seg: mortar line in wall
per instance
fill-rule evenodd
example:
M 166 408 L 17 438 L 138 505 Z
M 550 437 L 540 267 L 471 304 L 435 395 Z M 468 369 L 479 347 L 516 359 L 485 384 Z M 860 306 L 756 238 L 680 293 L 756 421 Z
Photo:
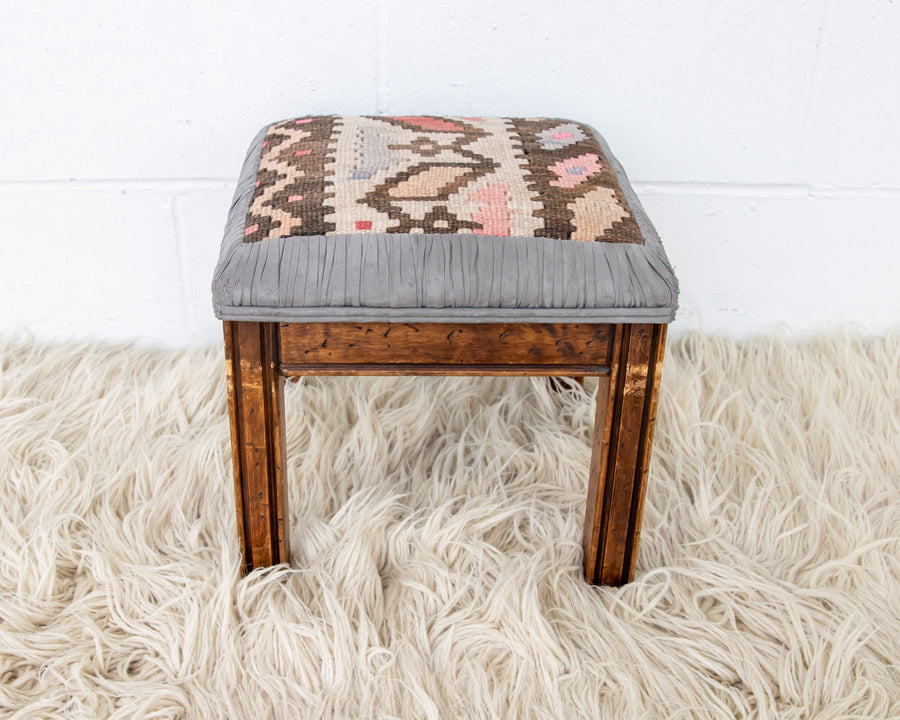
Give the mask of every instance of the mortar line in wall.
M 0 180 L 0 191 L 63 190 L 76 189 L 82 191 L 159 191 L 167 193 L 178 191 L 205 189 L 234 188 L 238 178 L 120 178 L 80 179 L 65 179 L 5 180 Z
M 796 184 L 739 183 L 672 181 L 633 181 L 633 186 L 637 192 L 645 194 L 731 196 L 761 198 L 800 198 L 804 197 L 844 199 L 863 198 L 900 198 L 900 187 L 881 186 L 869 187 L 845 187 L 826 185 Z

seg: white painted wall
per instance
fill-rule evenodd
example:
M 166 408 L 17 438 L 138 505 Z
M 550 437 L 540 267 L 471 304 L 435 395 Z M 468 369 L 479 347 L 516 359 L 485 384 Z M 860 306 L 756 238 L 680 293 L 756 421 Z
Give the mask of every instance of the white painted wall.
M 673 333 L 694 327 L 746 337 L 781 326 L 797 333 L 848 321 L 875 332 L 900 324 L 900 217 L 900 3 L 878 0 L 615 2 L 360 0 L 337 2 L 183 0 L 146 3 L 94 0 L 6 1 L 0 7 L 0 137 L 4 138 L 0 164 L 0 334 L 23 326 L 41 337 L 139 337 L 170 346 L 220 342 L 220 328 L 211 311 L 209 284 L 232 191 L 246 146 L 267 121 L 307 113 L 565 116 L 583 120 L 601 129 L 628 171 L 669 252 L 682 286 L 681 310 Z

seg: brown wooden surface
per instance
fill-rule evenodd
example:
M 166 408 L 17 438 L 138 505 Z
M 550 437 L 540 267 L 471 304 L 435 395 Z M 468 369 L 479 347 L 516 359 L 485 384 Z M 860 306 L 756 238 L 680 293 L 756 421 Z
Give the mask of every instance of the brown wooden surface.
M 617 326 L 614 332 L 611 354 L 613 358 L 609 375 L 600 378 L 597 391 L 594 429 L 592 437 L 592 447 L 583 535 L 583 558 L 585 575 L 589 582 L 595 583 L 597 575 L 596 567 L 601 546 L 600 534 L 601 528 L 600 518 L 608 509 L 608 505 L 604 509 L 605 482 L 610 454 L 610 439 L 615 407 L 617 381 L 621 365 L 615 360 L 620 356 L 622 329 Z
M 632 511 L 631 530 L 629 537 L 629 545 L 626 549 L 627 569 L 626 582 L 630 582 L 634 576 L 642 522 L 647 483 L 657 412 L 659 392 L 668 325 L 653 325 L 656 334 L 654 338 L 648 380 L 652 384 L 647 396 L 647 406 L 644 413 L 642 433 L 642 443 L 639 455 L 639 467 L 641 474 L 638 483 L 638 499 Z
M 278 331 L 274 323 L 238 322 L 225 321 L 224 325 L 230 416 L 232 431 L 232 454 L 238 529 L 244 555 L 245 569 L 267 566 L 289 561 L 289 549 L 283 486 L 284 446 L 284 430 L 283 377 L 279 370 Z
M 507 365 L 503 364 L 481 365 L 449 364 L 409 364 L 393 363 L 377 364 L 357 363 L 285 364 L 281 366 L 283 374 L 290 377 L 309 375 L 372 375 L 393 376 L 414 375 L 499 376 L 562 376 L 574 373 L 593 376 L 609 373 L 609 365 Z
M 319 323 L 284 323 L 280 326 L 282 361 L 286 370 L 296 371 L 298 366 L 337 363 L 351 365 L 421 364 L 448 365 L 519 365 L 523 366 L 562 365 L 594 366 L 608 364 L 609 342 L 613 326 L 604 324 L 531 323 L 515 324 L 489 323 Z M 587 374 L 573 369 L 570 374 Z
M 619 585 L 633 577 L 640 532 L 666 332 L 666 325 L 367 323 L 325 323 L 291 324 L 224 322 L 237 518 L 247 569 L 289 561 L 283 474 L 285 460 L 283 384 L 285 375 L 541 375 L 579 378 L 586 375 L 600 375 L 583 541 L 585 577 L 592 583 Z
M 617 325 L 613 341 L 613 355 L 608 382 L 600 381 L 583 540 L 586 578 L 593 583 L 619 585 L 631 579 L 634 571 L 650 455 L 666 326 L 646 324 Z
M 239 419 L 240 411 L 235 390 L 235 377 L 240 371 L 234 367 L 238 361 L 234 348 L 234 330 L 232 322 L 224 321 L 223 325 L 224 343 L 226 362 L 226 374 L 231 442 L 231 449 L 238 538 L 242 551 L 249 545 L 244 517 L 244 497 L 241 468 L 241 448 L 242 444 Z M 245 552 L 244 559 L 246 564 L 248 557 Z

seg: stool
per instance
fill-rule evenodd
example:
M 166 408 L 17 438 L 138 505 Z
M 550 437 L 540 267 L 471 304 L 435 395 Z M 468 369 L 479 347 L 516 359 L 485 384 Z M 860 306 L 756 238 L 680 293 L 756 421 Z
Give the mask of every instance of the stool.
M 311 116 L 280 121 L 262 129 L 251 145 L 238 182 L 212 286 L 215 312 L 224 325 L 237 524 L 246 570 L 290 561 L 284 479 L 285 458 L 283 384 L 287 375 L 496 375 L 599 376 L 583 542 L 585 578 L 591 583 L 619 585 L 634 575 L 667 326 L 674 316 L 679 288 L 661 243 L 622 170 L 601 136 L 588 125 L 562 119 L 405 116 L 401 117 Z

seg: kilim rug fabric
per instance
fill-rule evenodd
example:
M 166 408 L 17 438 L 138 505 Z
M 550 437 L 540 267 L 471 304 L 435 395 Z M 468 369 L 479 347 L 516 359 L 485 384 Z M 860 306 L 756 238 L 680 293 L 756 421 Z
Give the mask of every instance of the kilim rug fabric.
M 212 281 L 213 307 L 219 319 L 287 322 L 388 320 L 394 322 L 671 322 L 677 308 L 678 284 L 658 235 L 606 140 L 588 125 L 566 119 L 417 116 L 332 116 L 299 117 L 264 126 L 252 139 L 242 164 Z
M 401 719 L 696 718 L 898 718 L 900 708 L 900 334 L 880 338 L 834 335 L 789 342 L 765 337 L 742 344 L 695 335 L 671 344 L 666 357 L 636 580 L 623 588 L 591 587 L 582 578 L 580 542 L 595 403 L 579 386 L 555 393 L 543 378 L 314 378 L 287 384 L 287 485 L 292 516 L 292 564 L 239 577 L 222 351 L 159 352 L 122 345 L 47 345 L 14 338 L 0 344 L 0 716 L 7 718 L 250 718 Z
M 278 237 L 365 233 L 431 233 L 554 238 L 587 241 L 643 243 L 643 237 L 602 148 L 589 127 L 569 120 L 536 118 L 316 116 L 283 121 L 268 127 L 261 151 L 253 200 L 246 217 L 245 242 L 253 242 Z

